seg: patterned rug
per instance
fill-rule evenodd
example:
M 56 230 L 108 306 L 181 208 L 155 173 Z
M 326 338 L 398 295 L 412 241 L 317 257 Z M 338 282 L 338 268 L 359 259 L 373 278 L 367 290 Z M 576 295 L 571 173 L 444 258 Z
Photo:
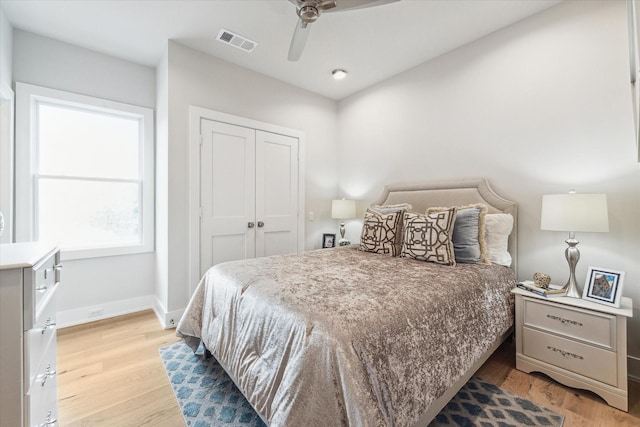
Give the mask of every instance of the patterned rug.
M 184 343 L 178 343 L 159 349 L 167 373 L 188 427 L 265 427 L 264 423 L 214 358 L 204 359 L 201 348 L 195 355 Z M 496 386 L 473 377 L 457 394 L 438 415 L 429 427 L 443 426 L 470 427 L 501 427 L 540 426 L 559 427 L 563 425 L 564 417 Z

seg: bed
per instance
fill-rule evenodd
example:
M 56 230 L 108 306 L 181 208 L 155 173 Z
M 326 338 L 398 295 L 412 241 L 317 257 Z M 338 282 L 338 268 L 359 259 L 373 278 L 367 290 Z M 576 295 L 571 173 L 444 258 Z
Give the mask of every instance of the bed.
M 510 292 L 516 282 L 514 273 L 517 265 L 517 205 L 497 195 L 483 178 L 470 180 L 395 185 L 387 186 L 375 205 L 411 204 L 413 212 L 424 213 L 427 208 L 484 204 L 489 214 L 506 213 L 513 217 L 513 228 L 506 243 L 512 266 L 481 263 L 458 263 L 454 266 L 362 251 L 358 245 L 224 263 L 211 267 L 199 284 L 177 328 L 177 334 L 194 349 L 202 342 L 229 375 L 268 426 L 426 426 L 512 331 L 513 323 L 513 299 Z

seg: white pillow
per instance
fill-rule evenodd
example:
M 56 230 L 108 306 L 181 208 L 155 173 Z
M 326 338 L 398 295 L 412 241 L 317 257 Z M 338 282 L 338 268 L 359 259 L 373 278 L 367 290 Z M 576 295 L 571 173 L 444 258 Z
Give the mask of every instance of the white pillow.
M 491 263 L 502 265 L 507 267 L 511 267 L 512 258 L 508 250 L 508 238 L 513 228 L 513 216 L 510 214 L 487 214 L 485 217 L 485 239 L 487 250 L 487 257 Z

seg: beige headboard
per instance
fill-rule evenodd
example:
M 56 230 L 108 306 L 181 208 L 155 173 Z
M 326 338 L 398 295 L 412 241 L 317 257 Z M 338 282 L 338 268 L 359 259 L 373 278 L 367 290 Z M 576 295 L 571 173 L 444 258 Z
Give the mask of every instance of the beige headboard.
M 509 238 L 508 249 L 512 257 L 512 263 L 511 267 L 517 274 L 517 228 L 518 220 L 516 203 L 506 199 L 495 193 L 484 178 L 473 179 L 396 184 L 385 186 L 383 193 L 378 200 L 372 203 L 381 205 L 387 204 L 410 203 L 415 212 L 423 214 L 428 207 L 438 207 L 459 206 L 477 203 L 482 203 L 488 206 L 488 213 L 510 213 L 514 219 L 513 230 Z

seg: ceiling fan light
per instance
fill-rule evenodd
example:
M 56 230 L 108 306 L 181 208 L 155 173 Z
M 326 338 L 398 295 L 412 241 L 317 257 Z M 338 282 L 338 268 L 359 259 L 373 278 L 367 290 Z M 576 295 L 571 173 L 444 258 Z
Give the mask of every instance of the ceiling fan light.
M 345 79 L 347 75 L 347 71 L 342 69 L 336 69 L 332 71 L 332 75 L 334 79 L 339 80 Z

